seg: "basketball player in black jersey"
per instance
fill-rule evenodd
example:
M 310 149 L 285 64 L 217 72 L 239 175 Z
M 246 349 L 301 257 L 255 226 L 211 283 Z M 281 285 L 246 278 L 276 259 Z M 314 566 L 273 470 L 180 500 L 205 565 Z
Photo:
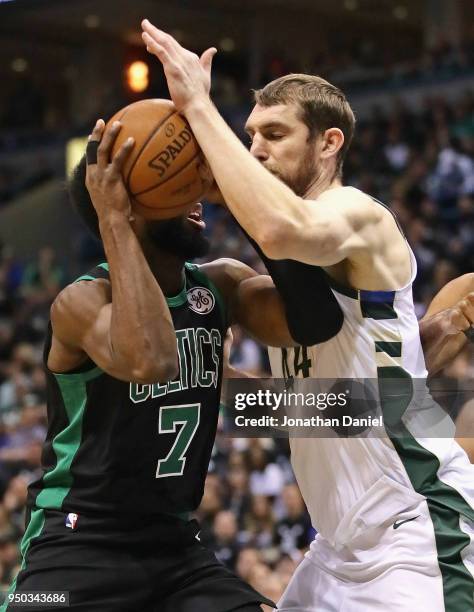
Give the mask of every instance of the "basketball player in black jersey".
M 101 237 L 108 260 L 64 289 L 54 301 L 44 354 L 48 385 L 48 431 L 43 454 L 44 476 L 29 487 L 28 526 L 21 545 L 23 564 L 10 593 L 37 591 L 69 591 L 69 609 L 86 612 L 206 612 L 255 611 L 272 603 L 223 567 L 199 541 L 199 525 L 187 517 L 200 503 L 217 424 L 222 371 L 223 342 L 228 326 L 235 321 L 264 343 L 282 346 L 294 344 L 286 325 L 284 309 L 269 277 L 259 276 L 244 264 L 230 260 L 221 260 L 197 267 L 184 262 L 207 251 L 200 204 L 187 216 L 163 222 L 149 222 L 137 216 L 131 221 L 131 206 L 121 176 L 121 168 L 134 142 L 126 142 L 110 162 L 109 153 L 121 125 L 117 123 L 104 133 L 104 122 L 98 121 L 89 139 L 87 171 L 83 160 L 71 182 L 71 194 L 87 222 Z M 0 610 L 10 610 L 8 600 Z

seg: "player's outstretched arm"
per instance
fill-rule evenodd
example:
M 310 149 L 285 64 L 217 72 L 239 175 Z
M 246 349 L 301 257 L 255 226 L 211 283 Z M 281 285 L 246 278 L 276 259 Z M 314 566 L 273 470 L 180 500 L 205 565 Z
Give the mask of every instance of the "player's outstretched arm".
M 211 64 L 215 49 L 209 49 L 200 57 L 184 48 L 170 35 L 144 20 L 142 24 L 143 32 L 142 36 L 148 51 L 157 57 L 163 66 L 171 96 L 177 109 L 186 116 L 210 166 L 214 177 L 229 209 L 239 223 L 261 247 L 266 255 L 274 259 L 291 259 L 317 265 L 332 265 L 345 259 L 351 251 L 361 247 L 359 232 L 362 226 L 371 224 L 373 207 L 365 206 L 362 201 L 359 206 L 348 206 L 336 199 L 328 206 L 305 200 L 294 193 L 291 189 L 265 169 L 248 151 L 228 126 L 209 98 Z M 334 156 L 345 141 L 340 129 L 332 128 L 328 133 L 325 154 Z
M 420 332 L 425 358 L 426 365 L 430 376 L 447 366 L 465 346 L 468 341 L 467 332 L 472 329 L 474 322 L 474 273 L 458 277 L 443 287 L 432 300 L 424 317 L 420 322 Z
M 109 267 L 111 283 L 104 281 L 86 281 L 70 285 L 58 295 L 51 309 L 53 341 L 47 365 L 52 371 L 60 373 L 78 367 L 88 356 L 102 369 L 113 376 L 122 380 L 142 383 L 165 382 L 174 378 L 178 371 L 176 336 L 170 312 L 160 287 L 150 269 L 130 222 L 130 202 L 121 175 L 121 168 L 134 142 L 127 141 L 110 161 L 110 152 L 121 125 L 117 123 L 104 132 L 104 123 L 99 119 L 89 140 L 86 184 L 98 217 L 100 231 Z

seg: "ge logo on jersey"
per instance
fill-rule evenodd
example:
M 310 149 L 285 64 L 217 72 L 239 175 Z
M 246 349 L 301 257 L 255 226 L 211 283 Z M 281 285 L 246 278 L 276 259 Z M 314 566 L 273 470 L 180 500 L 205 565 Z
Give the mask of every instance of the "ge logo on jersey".
M 207 288 L 201 287 L 194 287 L 187 291 L 187 297 L 190 308 L 195 312 L 199 314 L 206 314 L 212 311 L 214 307 L 215 303 L 215 299 L 213 294 Z

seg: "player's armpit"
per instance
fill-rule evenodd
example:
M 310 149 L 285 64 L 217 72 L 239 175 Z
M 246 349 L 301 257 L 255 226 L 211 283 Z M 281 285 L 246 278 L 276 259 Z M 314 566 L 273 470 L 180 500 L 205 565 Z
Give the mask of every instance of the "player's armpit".
M 260 275 L 244 263 L 228 258 L 224 258 L 202 265 L 201 267 L 223 294 L 227 305 L 229 322 L 238 324 L 257 340 L 271 346 L 294 346 L 295 342 L 292 338 L 288 329 L 283 302 L 270 277 L 265 275 Z
M 113 347 L 111 332 L 112 306 L 110 282 L 100 279 L 93 281 L 83 281 L 69 285 L 58 295 L 51 308 L 51 321 L 53 332 L 52 343 L 47 365 L 52 372 L 64 373 L 77 368 L 89 358 L 100 368 L 112 376 L 121 380 L 140 383 L 160 382 L 161 374 L 159 364 L 152 367 L 145 363 L 137 350 L 133 358 L 119 354 Z
M 261 342 L 269 346 L 284 347 L 294 346 L 298 344 L 292 338 L 288 328 L 283 301 L 272 280 L 269 276 L 260 275 L 241 281 L 237 286 L 232 308 L 233 320 L 241 326 L 252 336 Z

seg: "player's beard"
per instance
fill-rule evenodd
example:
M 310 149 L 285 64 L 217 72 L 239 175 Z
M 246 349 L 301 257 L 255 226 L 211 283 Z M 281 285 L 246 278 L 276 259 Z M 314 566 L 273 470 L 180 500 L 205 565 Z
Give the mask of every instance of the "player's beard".
M 306 195 L 312 184 L 315 183 L 319 175 L 316 160 L 316 153 L 314 149 L 314 143 L 310 141 L 307 145 L 302 161 L 297 170 L 292 174 L 286 173 L 276 166 L 266 165 L 264 166 L 289 187 L 293 190 L 296 195 L 302 197 Z
M 209 252 L 210 246 L 209 240 L 197 229 L 193 228 L 185 216 L 180 216 L 168 220 L 158 221 L 151 221 L 147 223 L 147 233 L 152 242 L 159 248 L 167 252 L 187 260 L 205 256 Z

